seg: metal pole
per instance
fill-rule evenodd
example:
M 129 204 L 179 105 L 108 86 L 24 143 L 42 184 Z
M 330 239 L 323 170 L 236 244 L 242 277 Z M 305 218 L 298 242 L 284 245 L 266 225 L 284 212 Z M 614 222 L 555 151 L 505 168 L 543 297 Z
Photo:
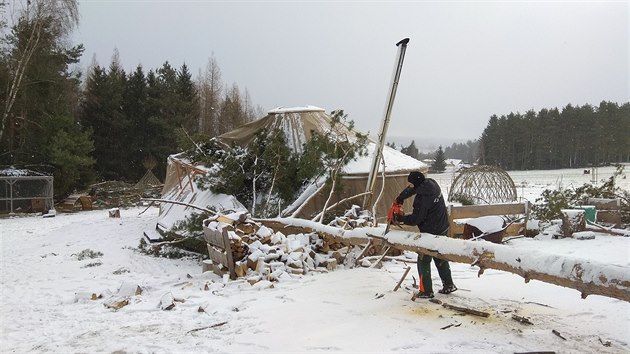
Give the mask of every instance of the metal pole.
M 12 214 L 14 213 L 13 208 L 13 186 L 16 181 L 15 179 L 7 180 L 10 187 L 10 197 L 9 195 L 10 201 L 10 214 Z
M 379 135 L 378 144 L 374 151 L 371 168 L 368 177 L 366 192 L 371 192 L 364 199 L 363 208 L 367 209 L 371 206 L 373 194 L 372 195 L 381 158 L 391 114 L 400 76 L 407 45 L 409 41 L 409 38 L 405 38 L 396 44 L 398 48 L 396 64 L 394 71 L 386 105 L 384 116 Z

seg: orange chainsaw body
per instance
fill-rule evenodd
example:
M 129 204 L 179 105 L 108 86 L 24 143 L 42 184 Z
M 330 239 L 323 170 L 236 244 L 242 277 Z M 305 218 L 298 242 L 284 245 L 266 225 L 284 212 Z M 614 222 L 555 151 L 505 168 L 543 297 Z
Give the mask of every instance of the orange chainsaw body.
M 387 220 L 388 224 L 393 224 L 391 223 L 397 224 L 397 222 L 395 219 L 395 215 L 404 215 L 403 206 L 404 205 L 393 202 L 391 207 L 390 208 L 388 213 Z

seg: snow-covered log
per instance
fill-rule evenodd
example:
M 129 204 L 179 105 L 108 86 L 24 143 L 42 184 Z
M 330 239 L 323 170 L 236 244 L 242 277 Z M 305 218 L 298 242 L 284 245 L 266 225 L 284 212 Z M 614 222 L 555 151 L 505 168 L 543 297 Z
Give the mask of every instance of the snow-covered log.
M 630 273 L 627 267 L 548 253 L 541 250 L 521 249 L 512 246 L 492 243 L 485 241 L 471 241 L 451 238 L 424 233 L 417 233 L 394 230 L 382 237 L 388 244 L 397 249 L 426 254 L 450 261 L 475 265 L 480 268 L 479 275 L 486 269 L 496 269 L 520 275 L 527 281 L 536 280 L 578 290 L 584 299 L 589 295 L 601 295 L 630 302 Z M 322 237 L 330 237 L 339 242 L 351 245 L 365 245 L 372 236 L 380 236 L 383 232 L 383 228 L 358 228 L 351 230 L 344 230 L 302 219 L 286 218 L 267 220 L 256 220 L 277 231 L 297 233 L 307 233 L 316 232 Z

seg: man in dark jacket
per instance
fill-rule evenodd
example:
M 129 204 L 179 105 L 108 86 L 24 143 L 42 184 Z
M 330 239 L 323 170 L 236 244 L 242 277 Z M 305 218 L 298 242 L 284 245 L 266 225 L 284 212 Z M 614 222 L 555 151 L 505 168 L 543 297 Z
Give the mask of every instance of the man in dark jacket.
M 401 192 L 395 201 L 400 204 L 406 199 L 415 194 L 413 205 L 413 212 L 410 214 L 397 216 L 396 220 L 407 225 L 417 225 L 420 231 L 436 235 L 447 235 L 448 229 L 448 217 L 445 203 L 439 186 L 436 181 L 430 178 L 426 178 L 421 172 L 413 171 L 408 176 L 408 181 L 412 184 Z M 445 294 L 451 293 L 457 289 L 453 282 L 448 261 L 439 259 L 426 255 L 418 254 L 417 266 L 420 278 L 419 293 L 417 297 L 424 298 L 430 298 L 434 297 L 431 276 L 431 260 L 433 259 L 438 271 L 443 287 L 439 292 Z

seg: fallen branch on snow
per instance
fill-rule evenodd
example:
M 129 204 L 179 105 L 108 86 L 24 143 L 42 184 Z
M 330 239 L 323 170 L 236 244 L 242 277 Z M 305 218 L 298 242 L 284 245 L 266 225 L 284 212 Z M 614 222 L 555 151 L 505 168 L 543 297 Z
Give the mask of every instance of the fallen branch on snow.
M 523 323 L 521 324 L 533 325 L 533 324 L 528 318 L 514 314 L 512 315 L 512 319 L 517 321 L 518 322 Z
M 225 321 L 213 325 L 199 328 L 193 329 L 187 332 L 186 333 L 186 334 L 190 334 L 190 333 L 207 329 L 219 327 L 224 325 L 228 323 L 229 322 Z
M 451 309 L 460 312 L 477 316 L 484 317 L 489 317 L 489 313 L 477 310 L 464 307 L 457 306 L 451 305 L 447 303 L 443 303 L 442 306 L 448 309 Z
M 151 202 L 170 203 L 175 204 L 182 205 L 200 210 L 207 212 L 213 215 L 218 215 L 218 213 L 209 209 L 201 207 L 191 204 L 177 201 L 162 199 L 142 198 L 142 200 L 151 201 Z

